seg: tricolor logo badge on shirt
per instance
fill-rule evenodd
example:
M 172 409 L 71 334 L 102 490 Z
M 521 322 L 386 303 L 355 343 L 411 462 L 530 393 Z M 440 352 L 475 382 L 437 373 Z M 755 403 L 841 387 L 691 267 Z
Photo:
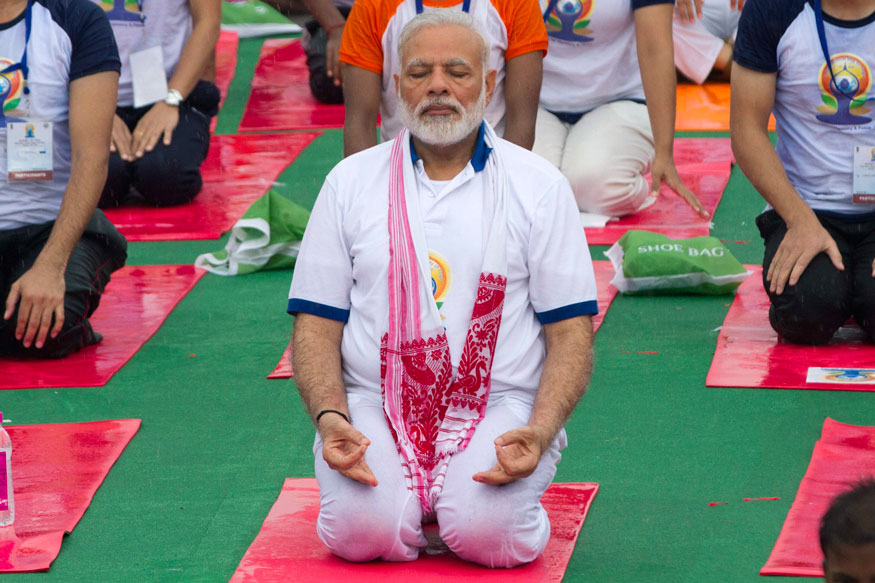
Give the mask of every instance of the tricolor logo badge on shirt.
M 831 58 L 832 71 L 835 76 L 835 83 L 826 62 L 821 67 L 818 80 L 823 104 L 817 107 L 817 120 L 834 125 L 865 125 L 872 121 L 872 117 L 864 115 L 870 112 L 870 108 L 866 106 L 867 102 L 875 100 L 875 95 L 868 94 L 873 84 L 870 66 L 860 57 L 850 53 L 840 53 Z
M 548 34 L 552 38 L 575 42 L 590 42 L 594 39 L 590 36 L 593 32 L 588 29 L 590 22 L 595 0 L 551 0 L 545 13 L 545 22 Z

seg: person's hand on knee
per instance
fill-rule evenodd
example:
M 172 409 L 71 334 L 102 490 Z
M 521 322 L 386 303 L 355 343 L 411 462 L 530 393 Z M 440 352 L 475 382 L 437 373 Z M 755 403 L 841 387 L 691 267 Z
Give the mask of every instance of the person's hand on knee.
M 742 10 L 745 3 L 745 0 L 730 0 L 730 8 L 732 9 L 736 9 L 740 12 Z
M 322 450 L 324 459 L 330 468 L 349 478 L 370 486 L 377 486 L 377 480 L 365 460 L 365 452 L 370 444 L 369 440 L 352 425 L 339 415 L 331 415 L 323 417 L 319 422 L 318 429 L 323 442 Z
M 495 443 L 497 462 L 490 470 L 478 473 L 473 476 L 473 480 L 487 485 L 500 485 L 510 483 L 529 476 L 535 471 L 542 455 L 549 445 L 548 439 L 534 428 L 530 426 L 525 426 L 507 432 L 496 438 Z
M 651 190 L 653 195 L 658 196 L 660 187 L 663 182 L 687 203 L 701 218 L 708 218 L 711 216 L 696 196 L 696 195 L 685 186 L 679 175 L 671 155 L 663 155 L 657 154 L 651 168 L 652 183 Z
M 812 213 L 812 218 L 800 223 L 788 224 L 788 228 L 768 268 L 766 279 L 770 284 L 770 291 L 781 296 L 787 284 L 794 287 L 813 258 L 822 252 L 826 253 L 838 271 L 844 271 L 841 254 L 834 240 Z
M 65 290 L 64 269 L 58 270 L 36 263 L 33 267 L 12 284 L 6 301 L 4 320 L 9 320 L 15 311 L 16 303 L 19 307 L 15 333 L 15 338 L 21 342 L 26 349 L 35 343 L 36 349 L 42 349 L 51 327 L 51 338 L 55 338 L 61 331 L 64 321 L 64 300 Z M 54 316 L 54 325 L 51 324 Z
M 152 152 L 159 139 L 163 139 L 164 146 L 169 146 L 172 141 L 172 134 L 179 121 L 179 112 L 178 108 L 159 101 L 140 119 L 133 133 L 132 150 L 136 158 L 142 158 L 146 152 Z
M 112 129 L 110 147 L 110 152 L 118 152 L 119 156 L 125 161 L 133 161 L 132 139 L 132 135 L 126 124 L 118 115 L 114 115 Z

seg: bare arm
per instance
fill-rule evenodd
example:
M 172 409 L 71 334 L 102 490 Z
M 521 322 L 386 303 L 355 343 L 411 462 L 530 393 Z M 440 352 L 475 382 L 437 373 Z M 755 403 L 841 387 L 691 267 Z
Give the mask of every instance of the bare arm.
M 345 115 L 343 138 L 344 142 L 344 157 L 348 156 L 376 145 L 377 141 L 376 129 L 382 90 L 382 80 L 381 76 L 371 71 L 353 65 L 343 64 Z
M 590 316 L 579 316 L 544 326 L 547 352 L 532 413 L 527 426 L 512 430 L 498 437 L 495 442 L 498 462 L 491 470 L 475 474 L 473 480 L 494 485 L 511 482 L 529 475 L 534 472 L 541 457 L 567 420 L 588 386 L 592 370 L 592 322 Z
M 322 317 L 301 313 L 296 317 L 293 335 L 293 367 L 298 390 L 313 422 L 319 412 L 328 409 L 339 411 L 349 418 L 349 413 L 341 370 L 341 345 L 344 323 Z M 352 479 L 374 486 L 378 484 L 364 457 L 370 441 L 342 417 L 334 413 L 328 413 L 319 420 L 317 428 L 323 441 L 323 457 L 331 468 Z
M 64 321 L 65 272 L 69 258 L 94 212 L 106 179 L 111 128 L 118 90 L 118 72 L 103 72 L 76 79 L 70 83 L 69 112 L 69 126 L 72 157 L 70 178 L 67 184 L 59 213 L 47 242 L 31 268 L 12 285 L 6 302 L 5 319 L 9 319 L 20 300 L 15 338 L 22 340 L 25 347 L 30 347 L 36 337 L 36 348 L 42 348 L 51 326 L 51 338 L 56 337 L 61 331 Z M 50 325 L 54 314 L 54 325 Z
M 178 90 L 183 98 L 187 98 L 214 57 L 216 45 L 220 33 L 221 11 L 221 0 L 188 0 L 192 17 L 192 31 L 184 46 L 176 69 L 168 82 L 168 88 Z M 170 145 L 173 132 L 179 121 L 178 109 L 159 100 L 138 123 L 132 137 L 130 150 L 136 158 L 142 157 L 146 151 L 151 151 L 162 136 L 165 145 Z
M 338 86 L 342 85 L 342 67 L 338 59 L 341 40 L 346 20 L 331 0 L 303 0 L 308 9 L 327 35 L 326 52 L 326 76 L 334 78 L 334 84 Z
M 535 135 L 535 127 L 542 77 L 543 63 L 543 55 L 541 51 L 533 51 L 518 56 L 506 62 L 506 74 L 504 82 L 504 97 L 506 105 L 506 123 L 503 138 L 531 151 Z
M 675 127 L 676 99 L 676 75 L 673 56 L 672 23 L 672 4 L 658 4 L 635 10 L 634 15 L 639 66 L 655 145 L 655 158 L 651 168 L 652 182 L 651 191 L 657 193 L 663 181 L 693 208 L 703 218 L 710 216 L 695 195 L 681 181 L 673 160 L 673 143 Z
M 753 71 L 736 63 L 733 67 L 731 86 L 731 109 L 730 126 L 733 151 L 741 169 L 756 189 L 786 222 L 788 230 L 769 268 L 767 275 L 771 291 L 781 294 L 786 284 L 794 286 L 812 258 L 821 252 L 826 252 L 838 269 L 843 270 L 841 256 L 835 243 L 820 223 L 812 210 L 795 191 L 769 138 L 768 129 L 769 118 L 775 99 L 776 74 Z

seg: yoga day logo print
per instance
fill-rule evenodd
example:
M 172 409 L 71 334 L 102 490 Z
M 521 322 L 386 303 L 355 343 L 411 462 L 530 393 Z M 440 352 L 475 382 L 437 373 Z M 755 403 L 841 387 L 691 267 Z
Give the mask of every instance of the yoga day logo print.
M 846 382 L 857 382 L 862 383 L 875 381 L 875 369 L 855 369 L 850 368 L 846 369 L 824 369 L 825 377 L 825 381 Z
M 110 21 L 142 23 L 142 18 L 140 0 L 99 0 L 98 4 L 103 8 L 107 16 Z
M 442 256 L 436 252 L 429 250 L 429 256 L 432 288 L 432 292 L 438 309 L 440 309 L 452 283 L 451 274 L 448 261 Z
M 590 23 L 595 0 L 551 0 L 545 12 L 545 24 L 550 37 L 562 40 L 577 42 L 590 42 L 594 40 L 591 36 L 592 31 L 587 28 Z
M 0 105 L 0 128 L 5 128 L 7 121 L 20 121 L 16 116 L 24 115 L 17 108 L 20 102 L 24 86 L 23 76 L 20 70 L 12 72 L 0 74 Z M 0 71 L 16 63 L 6 58 L 0 57 Z
M 870 96 L 869 92 L 872 86 L 872 76 L 870 68 L 863 59 L 850 53 L 840 53 L 831 58 L 832 67 L 835 77 L 835 84 L 832 80 L 829 67 L 824 63 L 820 71 L 818 82 L 822 93 L 821 97 L 823 104 L 816 108 L 821 113 L 815 117 L 822 122 L 837 125 L 864 125 L 872 121 L 871 117 L 864 116 L 871 111 L 866 105 L 868 101 L 875 100 L 875 96 Z

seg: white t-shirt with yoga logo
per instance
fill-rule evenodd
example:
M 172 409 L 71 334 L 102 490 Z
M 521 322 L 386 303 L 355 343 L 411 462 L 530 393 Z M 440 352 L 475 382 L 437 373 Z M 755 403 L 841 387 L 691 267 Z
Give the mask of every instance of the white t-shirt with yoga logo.
M 388 182 L 391 141 L 342 160 L 327 177 L 308 224 L 291 285 L 288 308 L 291 313 L 302 312 L 345 322 L 342 344 L 343 377 L 348 392 L 380 392 L 380 339 L 388 328 Z M 596 287 L 588 249 L 569 184 L 556 168 L 535 154 L 502 140 L 499 145 L 508 176 L 507 217 L 508 285 L 492 371 L 492 393 L 518 396 L 531 404 L 537 389 L 545 354 L 543 324 L 597 312 Z M 476 297 L 484 250 L 484 193 L 488 191 L 483 167 L 489 150 L 483 142 L 466 168 L 438 193 L 431 189 L 421 161 L 416 161 L 417 191 L 406 195 L 419 197 L 429 258 L 421 263 L 430 267 L 433 294 L 445 326 L 454 368 L 458 365 Z
M 824 14 L 824 26 L 834 74 L 842 91 L 837 90 L 831 79 L 818 36 L 814 11 L 808 0 L 748 0 L 739 23 L 734 60 L 745 68 L 766 73 L 777 73 L 774 108 L 778 138 L 777 151 L 789 179 L 798 193 L 812 209 L 840 215 L 875 214 L 875 204 L 860 204 L 853 201 L 853 169 L 854 147 L 858 145 L 875 148 L 875 86 L 872 75 L 875 70 L 875 13 L 859 21 L 843 21 Z
M 583 113 L 610 102 L 626 99 L 644 102 L 644 93 L 639 70 L 633 13 L 636 9 L 656 4 L 673 3 L 671 0 L 540 0 L 549 39 L 549 48 L 543 64 L 543 79 L 540 97 L 540 105 L 551 112 Z
M 133 88 L 130 64 L 130 54 L 140 49 L 158 46 L 162 48 L 164 68 L 168 81 L 175 71 L 185 44 L 192 30 L 192 20 L 188 0 L 92 0 L 103 8 L 111 23 L 118 47 L 122 68 L 119 83 L 118 106 L 123 107 L 133 106 Z
M 70 175 L 72 159 L 69 129 L 69 97 L 70 83 L 83 77 L 103 72 L 119 70 L 119 61 L 111 30 L 103 14 L 87 0 L 35 0 L 32 5 L 32 26 L 27 55 L 29 95 L 24 94 L 24 77 L 21 71 L 9 73 L 0 78 L 0 224 L 0 231 L 49 222 L 56 219 Z M 46 181 L 8 181 L 6 121 L 21 121 L 25 120 L 53 122 L 53 179 Z M 0 26 L 0 69 L 19 63 L 25 48 L 25 15 L 23 11 L 19 17 Z

